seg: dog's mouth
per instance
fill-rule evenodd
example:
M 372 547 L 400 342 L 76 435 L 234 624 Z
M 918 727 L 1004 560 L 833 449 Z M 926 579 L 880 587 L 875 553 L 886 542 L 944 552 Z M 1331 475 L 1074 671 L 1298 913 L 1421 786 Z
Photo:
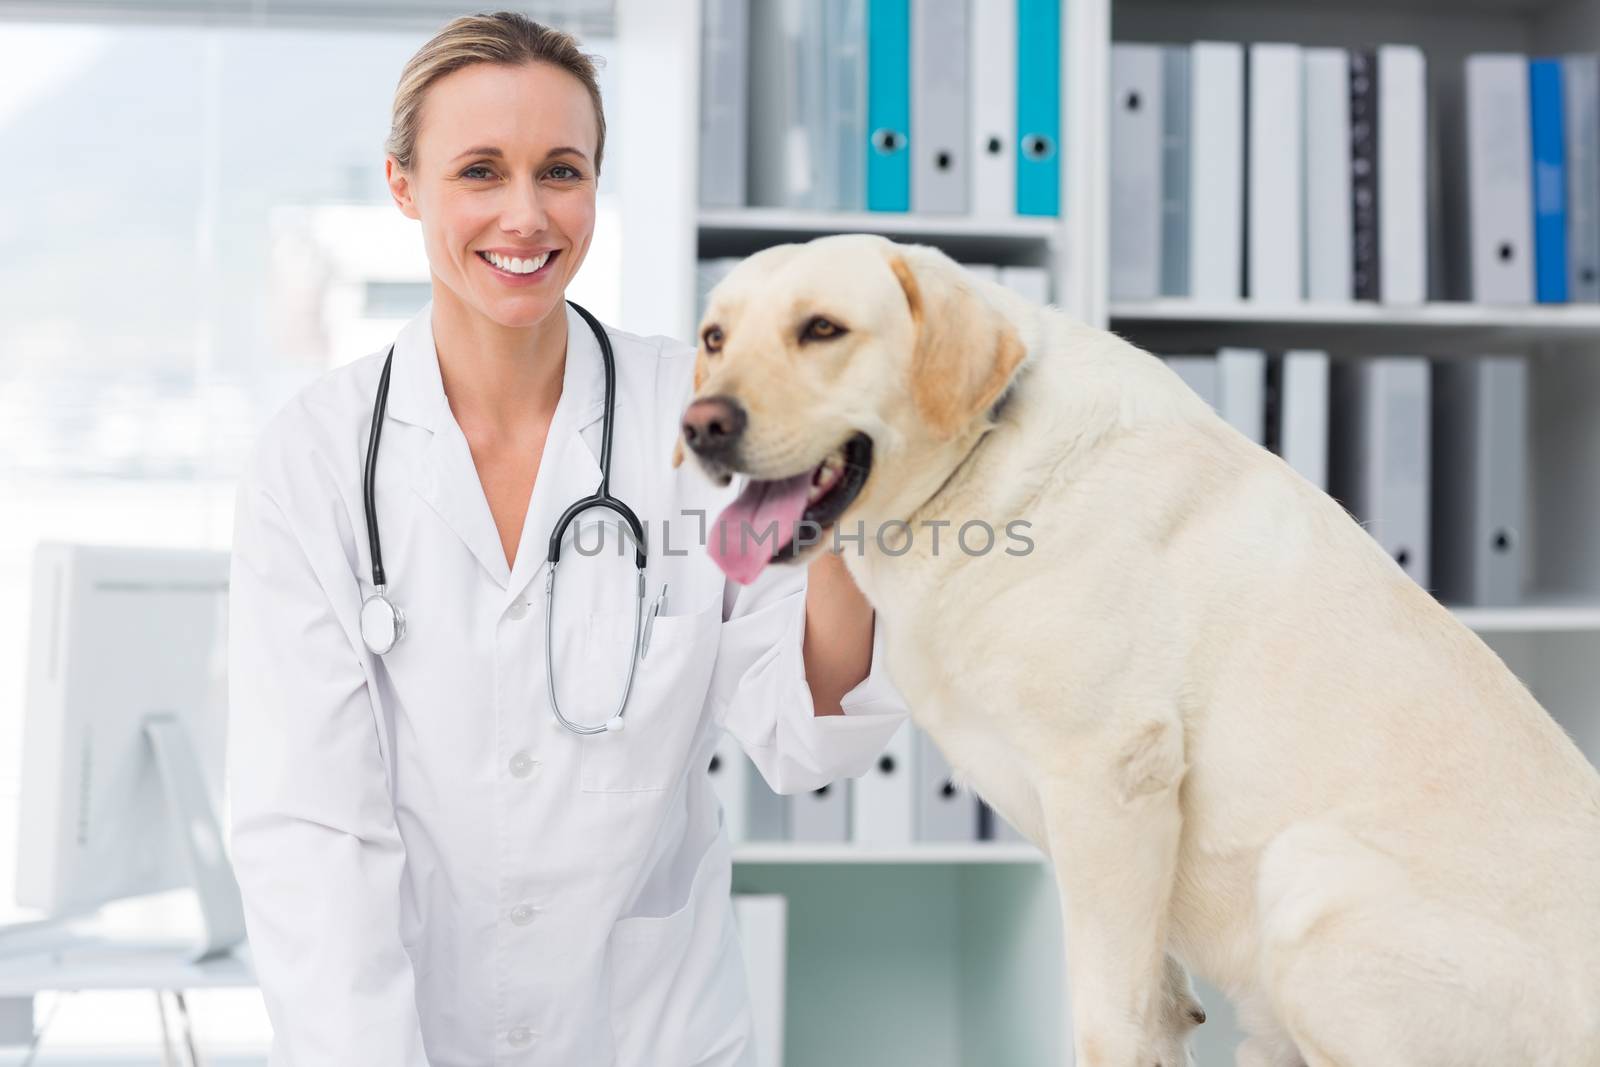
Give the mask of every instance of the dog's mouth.
M 795 561 L 830 529 L 862 491 L 872 467 L 872 439 L 857 432 L 810 470 L 786 478 L 749 481 L 736 500 L 723 511 L 711 531 L 710 554 L 724 572 L 740 584 L 749 584 L 769 563 Z

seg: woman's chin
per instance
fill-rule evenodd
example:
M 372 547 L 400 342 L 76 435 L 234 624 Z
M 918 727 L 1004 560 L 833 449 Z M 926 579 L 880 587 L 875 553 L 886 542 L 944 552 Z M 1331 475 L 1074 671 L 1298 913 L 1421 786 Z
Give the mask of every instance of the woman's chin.
M 539 324 L 561 303 L 562 294 L 558 291 L 542 291 L 538 293 L 516 294 L 499 293 L 491 294 L 479 302 L 479 311 L 487 318 L 508 329 L 530 328 Z

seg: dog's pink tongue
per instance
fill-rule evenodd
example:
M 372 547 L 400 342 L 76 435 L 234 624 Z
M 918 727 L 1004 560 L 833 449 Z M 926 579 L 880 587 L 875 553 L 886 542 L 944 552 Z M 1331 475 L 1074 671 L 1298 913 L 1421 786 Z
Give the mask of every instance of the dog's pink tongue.
M 710 535 L 709 551 L 714 561 L 731 578 L 742 585 L 749 585 L 770 562 L 773 553 L 795 537 L 797 525 L 805 509 L 811 474 L 801 474 L 787 479 L 751 482 L 719 516 Z

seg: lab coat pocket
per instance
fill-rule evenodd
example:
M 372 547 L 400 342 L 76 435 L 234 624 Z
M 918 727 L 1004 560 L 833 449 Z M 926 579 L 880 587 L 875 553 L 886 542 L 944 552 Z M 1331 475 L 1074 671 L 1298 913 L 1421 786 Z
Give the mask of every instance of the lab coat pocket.
M 654 1067 L 733 1062 L 725 1057 L 747 1047 L 751 1031 L 749 998 L 736 926 L 732 920 L 730 847 L 725 833 L 719 831 L 697 865 L 685 903 L 669 914 L 628 916 L 615 923 L 608 948 L 613 1028 L 617 1067 Z
M 704 705 L 720 638 L 721 603 L 691 614 L 655 618 L 643 659 L 639 660 L 623 715 L 624 729 L 583 738 L 581 788 L 592 793 L 661 790 L 672 787 L 682 776 Z M 632 611 L 590 615 L 586 654 L 596 695 L 609 713 L 622 691 L 633 640 Z

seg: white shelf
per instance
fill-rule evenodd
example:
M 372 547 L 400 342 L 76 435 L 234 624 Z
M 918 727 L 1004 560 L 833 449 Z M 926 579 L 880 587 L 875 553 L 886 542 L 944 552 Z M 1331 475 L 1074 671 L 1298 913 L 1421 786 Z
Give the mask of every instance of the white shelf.
M 771 245 L 804 242 L 820 236 L 843 233 L 875 233 L 902 242 L 934 245 L 961 262 L 1018 265 L 1049 265 L 1062 247 L 1063 226 L 1059 219 L 1020 217 L 990 220 L 954 215 L 946 216 L 892 212 L 814 212 L 769 208 L 703 210 L 698 217 L 697 252 L 700 259 L 746 256 Z
M 1451 355 L 1519 347 L 1545 342 L 1600 342 L 1600 304 L 1493 306 L 1461 302 L 1438 302 L 1408 306 L 1382 305 L 1368 302 L 1261 304 L 1246 301 L 1218 304 L 1179 299 L 1165 299 L 1145 302 L 1115 302 L 1110 307 L 1111 328 L 1147 348 L 1160 351 L 1213 346 L 1236 341 L 1264 348 L 1323 347 L 1338 355 L 1413 353 Z
M 1437 302 L 1411 306 L 1394 306 L 1363 302 L 1344 304 L 1308 303 L 1281 305 L 1245 302 L 1213 304 L 1177 299 L 1166 299 L 1147 302 L 1118 302 L 1111 304 L 1110 315 L 1114 323 L 1276 324 L 1410 328 L 1441 328 L 1519 331 L 1531 334 L 1578 334 L 1600 336 L 1600 304 L 1494 306 L 1460 302 Z
M 854 865 L 887 864 L 1041 864 L 1047 862 L 1041 851 L 1031 844 L 1005 842 L 927 843 L 893 847 L 872 847 L 845 843 L 770 842 L 744 842 L 735 845 L 733 859 L 736 864 L 849 864 Z
M 1019 217 L 993 220 L 954 215 L 946 216 L 892 212 L 808 212 L 783 209 L 754 207 L 748 208 L 702 210 L 698 216 L 701 233 L 753 233 L 757 235 L 799 235 L 855 232 L 878 233 L 886 236 L 947 237 L 1041 243 L 1055 239 L 1061 231 L 1061 220 L 1053 217 Z
M 1600 631 L 1600 602 L 1564 602 L 1552 600 L 1505 607 L 1451 607 L 1453 614 L 1462 622 L 1478 633 L 1532 633 Z

